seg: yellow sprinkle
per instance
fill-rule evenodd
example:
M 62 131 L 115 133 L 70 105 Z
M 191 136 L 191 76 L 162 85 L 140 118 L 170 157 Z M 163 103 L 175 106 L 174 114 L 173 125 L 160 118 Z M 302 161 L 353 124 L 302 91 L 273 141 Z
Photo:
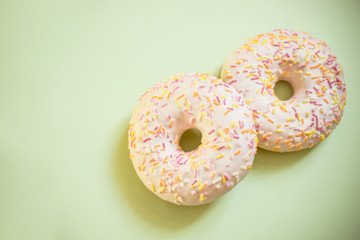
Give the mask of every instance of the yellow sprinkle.
M 204 194 L 200 194 L 200 200 L 201 202 L 204 201 Z
M 292 121 L 293 119 L 293 117 L 291 117 L 287 119 L 286 118 L 286 122 Z
M 282 131 L 284 130 L 276 129 L 275 132 L 280 133 L 284 132 Z
M 246 76 L 248 78 L 252 76 L 256 77 L 258 76 L 254 73 L 251 73 Z
M 232 107 L 239 108 L 239 106 L 238 105 L 234 103 L 232 106 Z
M 218 128 L 218 132 L 221 137 L 227 140 L 232 141 L 232 139 L 228 137 L 219 129 Z
M 180 102 L 175 99 L 174 100 L 179 107 L 181 108 L 182 106 Z
M 278 128 L 282 127 L 281 126 L 281 123 L 279 123 L 277 127 Z
M 218 155 L 217 158 L 218 159 L 222 158 L 223 156 L 224 158 L 224 154 L 220 154 L 222 155 Z
M 251 66 L 253 65 L 248 65 L 244 67 L 247 69 L 253 67 Z
M 201 103 L 200 108 L 202 108 L 206 105 L 204 104 L 202 104 Z
M 302 73 L 302 71 L 296 70 L 293 72 L 300 74 Z
M 275 114 L 275 108 L 273 108 L 272 113 L 273 114 Z
M 267 114 L 263 114 L 264 117 L 267 118 L 268 118 L 268 115 Z
M 234 121 L 232 121 L 231 124 L 232 124 L 232 128 L 238 128 L 238 126 L 236 122 Z
M 264 59 L 268 59 L 270 57 L 265 56 L 263 57 L 261 57 L 256 60 L 259 61 Z M 267 41 L 267 40 L 266 39 L 266 41 Z
M 267 39 L 265 40 L 261 43 L 263 45 L 264 44 L 269 40 Z
M 163 97 L 168 90 L 169 89 L 165 89 L 165 90 L 162 94 L 161 96 Z
M 304 74 L 310 76 L 312 74 L 308 72 Z
M 245 100 L 246 104 L 250 105 L 251 101 L 252 100 L 246 100 L 246 102 Z
M 309 112 L 306 112 L 306 117 L 309 117 Z
M 313 130 L 309 132 L 305 132 L 305 134 L 309 135 L 310 139 L 315 132 L 314 128 Z
M 154 193 L 155 191 L 155 189 L 154 184 L 151 184 L 151 186 Z
M 325 138 L 325 136 L 323 135 L 320 136 L 320 141 L 323 141 Z
M 306 61 L 307 58 L 310 52 L 307 50 L 306 49 L 307 53 L 304 59 Z
M 186 105 L 186 110 L 189 111 L 189 107 L 190 105 L 188 101 Z

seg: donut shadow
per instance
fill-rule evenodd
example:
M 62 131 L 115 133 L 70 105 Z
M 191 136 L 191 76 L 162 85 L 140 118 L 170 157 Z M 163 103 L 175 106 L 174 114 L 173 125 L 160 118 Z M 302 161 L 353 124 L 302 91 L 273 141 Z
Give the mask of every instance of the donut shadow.
M 257 151 L 252 169 L 252 171 L 257 172 L 269 172 L 267 173 L 278 171 L 283 169 L 288 168 L 297 163 L 301 160 L 313 150 L 311 149 L 305 149 L 300 151 L 292 152 L 286 152 L 282 153 L 274 152 L 258 148 Z
M 136 214 L 155 227 L 162 228 L 165 230 L 172 230 L 181 229 L 191 224 L 208 210 L 214 203 L 196 206 L 180 206 L 164 201 L 148 190 L 137 175 L 135 170 L 129 157 L 128 142 L 128 137 L 127 133 L 128 129 L 128 125 L 122 124 L 123 128 L 119 129 L 119 136 L 115 153 L 112 165 L 112 169 L 118 190 L 121 196 L 133 211 Z
M 219 79 L 221 79 L 221 75 L 220 77 L 223 66 L 223 64 L 222 64 L 220 65 L 215 69 L 211 72 L 211 74 Z

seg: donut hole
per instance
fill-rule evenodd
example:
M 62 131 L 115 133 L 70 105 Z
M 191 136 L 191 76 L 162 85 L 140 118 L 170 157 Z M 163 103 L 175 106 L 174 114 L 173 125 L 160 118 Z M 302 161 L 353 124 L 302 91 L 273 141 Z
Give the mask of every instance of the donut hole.
M 280 80 L 275 83 L 274 90 L 275 94 L 279 100 L 284 101 L 289 100 L 294 94 L 294 90 L 292 86 L 288 81 L 284 80 Z
M 195 150 L 201 143 L 202 135 L 200 131 L 198 129 L 194 128 L 189 128 L 191 129 L 186 130 L 181 136 L 179 144 L 180 148 L 185 152 L 189 152 Z

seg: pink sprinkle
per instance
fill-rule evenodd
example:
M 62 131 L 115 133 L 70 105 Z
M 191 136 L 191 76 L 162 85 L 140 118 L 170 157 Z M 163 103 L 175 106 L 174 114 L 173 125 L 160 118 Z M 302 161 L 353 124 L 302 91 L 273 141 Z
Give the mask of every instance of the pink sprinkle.
M 209 91 L 208 89 L 209 94 L 213 89 L 213 86 L 210 86 Z
M 222 146 L 217 149 L 218 151 L 226 147 L 224 145 Z
M 147 138 L 142 142 L 144 143 L 150 140 L 151 140 L 151 138 Z
M 172 91 L 172 95 L 174 95 L 175 91 L 179 89 L 179 86 L 178 86 Z
M 212 129 L 208 134 L 208 135 L 212 134 L 215 130 L 216 129 Z
M 184 110 L 184 114 L 185 113 L 189 115 L 193 115 L 192 114 L 190 111 Z
M 194 185 L 197 181 L 197 179 L 195 179 L 191 185 Z
M 233 80 L 229 82 L 228 85 L 230 85 L 234 83 L 235 82 L 237 82 L 237 80 Z
M 249 148 L 253 148 L 254 142 L 253 144 L 253 140 L 252 138 L 249 144 L 248 143 Z
M 227 181 L 229 180 L 229 178 L 227 174 L 225 173 L 224 172 L 224 176 Z
M 241 130 L 244 126 L 244 123 L 240 120 L 239 119 L 239 124 Z

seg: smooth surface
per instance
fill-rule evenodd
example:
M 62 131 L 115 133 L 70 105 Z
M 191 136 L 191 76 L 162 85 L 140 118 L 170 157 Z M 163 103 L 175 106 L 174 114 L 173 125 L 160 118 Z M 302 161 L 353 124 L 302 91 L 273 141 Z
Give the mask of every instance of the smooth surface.
M 88 240 L 99 239 L 359 239 L 360 203 L 360 173 L 359 122 L 360 86 L 359 81 L 360 1 L 108 1 L 21 1 L 14 0 L 0 2 L 0 229 L 0 240 L 35 239 Z M 281 154 L 259 150 L 253 168 L 245 179 L 235 189 L 213 204 L 197 207 L 180 207 L 160 200 L 143 186 L 132 167 L 127 148 L 127 135 L 128 121 L 140 95 L 156 82 L 176 73 L 197 71 L 218 75 L 225 59 L 234 48 L 250 37 L 278 28 L 292 28 L 305 31 L 326 42 L 335 53 L 343 67 L 348 91 L 347 105 L 341 123 L 330 137 L 313 149 Z

